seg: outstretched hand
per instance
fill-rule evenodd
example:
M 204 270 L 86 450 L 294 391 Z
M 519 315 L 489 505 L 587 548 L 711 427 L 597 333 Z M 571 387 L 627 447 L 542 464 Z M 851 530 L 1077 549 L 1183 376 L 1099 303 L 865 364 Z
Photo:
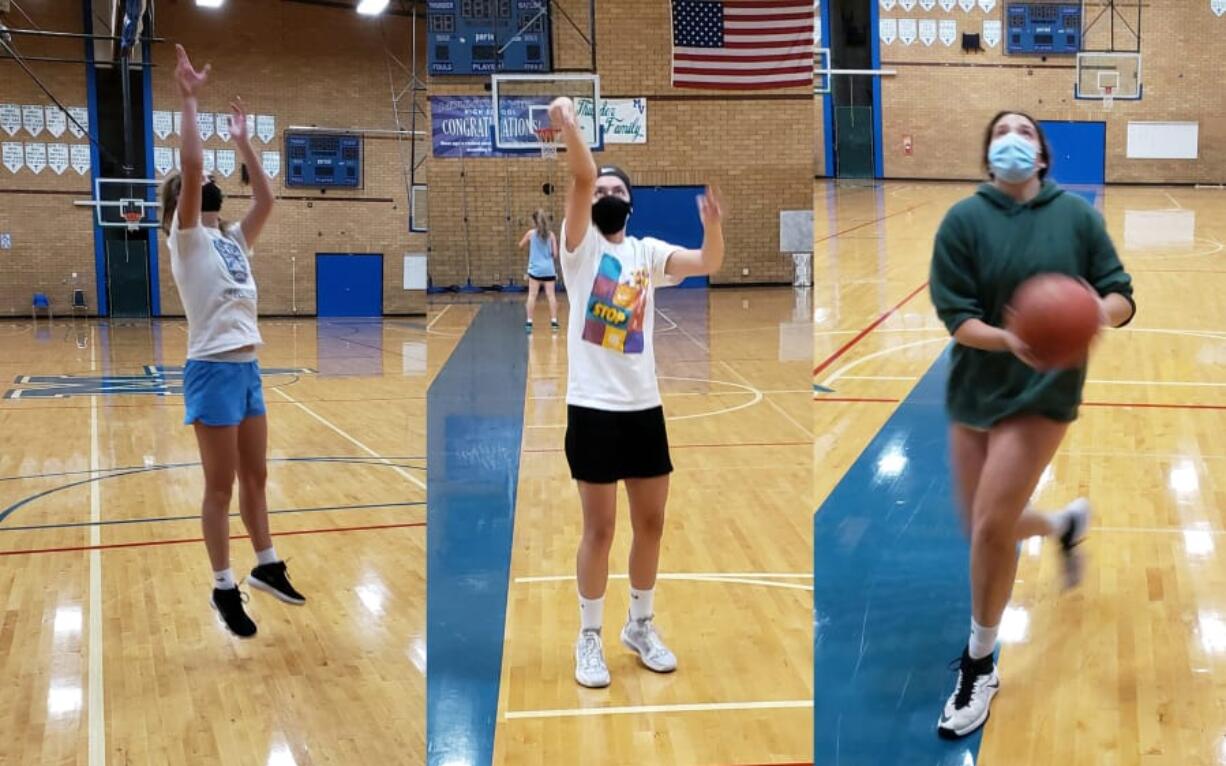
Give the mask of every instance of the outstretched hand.
M 250 139 L 248 131 L 247 115 L 241 97 L 236 97 L 230 104 L 231 111 L 229 116 L 230 134 L 233 140 L 237 143 L 241 144 Z
M 575 127 L 577 124 L 574 102 L 568 97 L 563 96 L 555 99 L 549 106 L 549 116 L 552 127 L 560 130 L 570 127 Z
M 700 218 L 704 228 L 716 227 L 721 225 L 723 216 L 722 205 L 718 189 L 712 186 L 708 186 L 705 193 L 697 198 Z
M 202 70 L 196 70 L 191 63 L 185 50 L 182 45 L 176 44 L 175 48 L 177 59 L 177 63 L 175 71 L 175 79 L 182 97 L 187 98 L 195 97 L 200 89 L 206 84 L 211 68 L 211 64 L 206 64 Z

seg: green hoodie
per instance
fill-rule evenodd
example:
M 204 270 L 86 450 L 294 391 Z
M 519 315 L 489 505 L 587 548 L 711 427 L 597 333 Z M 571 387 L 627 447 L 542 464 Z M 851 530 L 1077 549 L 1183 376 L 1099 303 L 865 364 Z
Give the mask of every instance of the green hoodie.
M 1027 279 L 1041 273 L 1057 272 L 1086 279 L 1102 295 L 1119 292 L 1132 303 L 1132 284 L 1117 255 L 1100 214 L 1081 197 L 1065 193 L 1052 182 L 1044 181 L 1037 197 L 1021 204 L 990 184 L 982 184 L 975 194 L 953 206 L 937 232 L 930 276 L 930 294 L 938 314 L 952 335 L 967 319 L 976 318 L 995 327 L 1003 326 L 1005 308 L 1016 288 Z M 1066 423 L 1076 419 L 1086 375 L 1085 368 L 1045 373 L 1037 372 L 1008 352 L 989 352 L 954 344 L 945 403 L 953 421 L 982 430 L 1016 414 L 1033 413 Z

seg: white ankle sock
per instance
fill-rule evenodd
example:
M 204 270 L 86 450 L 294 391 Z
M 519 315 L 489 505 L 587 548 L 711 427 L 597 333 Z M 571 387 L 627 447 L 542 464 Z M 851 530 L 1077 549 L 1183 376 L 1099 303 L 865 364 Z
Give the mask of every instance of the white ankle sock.
M 999 626 L 989 628 L 980 625 L 972 618 L 971 625 L 971 634 L 968 646 L 968 651 L 971 659 L 981 659 L 992 654 L 996 644 Z
M 264 550 L 256 552 L 257 560 L 257 565 L 265 565 L 278 562 L 278 559 L 274 547 L 271 546 Z
M 604 597 L 593 599 L 588 599 L 580 595 L 581 630 L 601 630 L 603 622 Z
M 630 607 L 629 611 L 631 619 L 639 620 L 649 618 L 653 616 L 653 603 L 654 589 L 639 590 L 632 587 L 630 589 Z
M 232 589 L 237 587 L 232 568 L 228 568 L 223 570 L 213 572 L 213 587 L 217 589 L 227 590 Z

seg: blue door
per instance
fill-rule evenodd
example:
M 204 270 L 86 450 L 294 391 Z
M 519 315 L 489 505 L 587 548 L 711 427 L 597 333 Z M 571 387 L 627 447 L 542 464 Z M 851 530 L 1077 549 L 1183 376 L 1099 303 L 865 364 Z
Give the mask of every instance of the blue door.
M 1043 121 L 1039 122 L 1047 136 L 1053 157 L 1049 178 L 1062 185 L 1103 185 L 1105 181 L 1105 160 L 1106 124 L 1102 122 Z
M 651 236 L 682 247 L 696 249 L 701 247 L 703 231 L 697 208 L 696 198 L 705 191 L 702 187 L 681 186 L 677 187 L 634 187 L 634 208 L 627 227 L 627 233 L 640 238 Z M 710 281 L 705 277 L 688 277 L 680 286 L 684 288 L 705 287 Z
M 318 253 L 316 257 L 317 317 L 382 317 L 383 271 L 383 254 L 352 254 Z

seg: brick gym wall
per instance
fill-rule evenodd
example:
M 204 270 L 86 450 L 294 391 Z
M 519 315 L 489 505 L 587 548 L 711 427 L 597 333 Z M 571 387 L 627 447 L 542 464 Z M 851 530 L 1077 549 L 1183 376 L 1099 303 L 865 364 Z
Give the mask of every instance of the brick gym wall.
M 78 274 L 79 287 L 85 290 L 90 306 L 95 306 L 94 247 L 90 209 L 71 204 L 90 197 L 90 174 L 77 174 L 71 167 L 59 175 L 49 166 L 34 174 L 24 163 L 17 174 L 0 165 L 0 234 L 9 234 L 12 249 L 0 249 L 0 316 L 29 316 L 33 292 L 43 292 L 50 298 L 54 311 L 67 313 L 71 298 L 73 271 Z M 13 36 L 15 47 L 27 59 L 35 75 L 68 107 L 87 106 L 84 65 L 34 59 L 82 59 L 85 50 L 81 40 Z M 52 102 L 12 59 L 0 58 L 0 104 L 52 106 Z M 81 33 L 83 20 L 80 3 L 37 0 L 21 4 L 42 28 Z M 45 129 L 33 136 L 23 128 L 13 135 L 0 130 L 0 142 L 25 146 L 29 143 L 88 145 L 88 140 L 67 131 L 55 138 Z M 3 19 L 12 28 L 29 28 L 24 18 L 13 9 Z
M 886 177 L 919 178 L 982 178 L 980 146 L 987 121 L 1001 108 L 1018 109 L 1042 120 L 1105 121 L 1107 125 L 1106 181 L 1223 183 L 1226 177 L 1226 88 L 1221 87 L 1222 63 L 1226 55 L 1226 18 L 1213 15 L 1208 0 L 1174 0 L 1142 4 L 1140 27 L 1143 97 L 1140 101 L 1116 101 L 1112 112 L 1104 112 L 1101 102 L 1074 100 L 1075 59 L 1070 56 L 1035 57 L 1005 55 L 1005 41 L 978 54 L 961 51 L 962 32 L 981 33 L 983 19 L 1004 19 L 1003 1 L 986 15 L 978 5 L 967 15 L 958 6 L 946 13 L 938 3 L 930 12 L 917 6 L 909 13 L 898 7 L 880 15 L 895 18 L 955 18 L 958 23 L 958 38 L 953 46 L 893 43 L 881 46 L 882 68 L 897 68 L 898 76 L 882 78 L 883 139 Z M 1199 160 L 1138 160 L 1126 158 L 1128 121 L 1199 121 Z M 1122 2 L 1115 25 L 1116 48 L 1135 49 L 1136 38 L 1127 27 L 1136 26 L 1136 2 Z M 1107 49 L 1112 42 L 1109 10 L 1089 31 L 1082 46 L 1086 49 Z M 1091 20 L 1103 11 L 1104 0 L 1085 0 L 1084 19 Z M 914 137 L 913 155 L 906 156 L 902 146 L 906 134 Z
M 158 3 L 158 33 L 185 45 L 197 66 L 212 62 L 211 83 L 199 106 L 202 112 L 226 112 L 231 96 L 241 95 L 250 113 L 276 116 L 276 136 L 267 144 L 255 137 L 255 151 L 280 151 L 284 167 L 284 130 L 291 125 L 391 131 L 395 128 L 389 65 L 397 92 L 409 84 L 409 75 L 386 57 L 385 46 L 406 66 L 412 61 L 411 19 L 389 14 L 373 19 L 358 16 L 353 10 L 270 0 L 245 0 L 226 4 L 220 11 L 196 8 L 193 3 Z M 367 134 L 364 139 L 363 189 L 322 191 L 285 187 L 285 168 L 273 182 L 279 198 L 275 212 L 256 249 L 253 268 L 260 291 L 261 314 L 314 314 L 316 297 L 315 253 L 383 253 L 385 314 L 425 313 L 425 292 L 403 290 L 403 255 L 426 252 L 426 234 L 410 233 L 405 175 L 410 155 L 409 139 Z M 155 48 L 154 110 L 180 109 L 172 74 L 175 50 L 169 44 Z M 164 314 L 181 314 L 182 308 L 170 274 L 168 250 L 159 247 L 162 305 Z M 238 219 L 247 202 L 238 172 L 217 180 L 230 199 L 223 213 Z M 215 135 L 204 143 L 206 149 L 234 148 Z M 407 93 L 399 105 L 406 128 L 412 99 Z M 178 146 L 177 135 L 153 140 L 156 146 Z M 418 183 L 425 183 L 425 164 L 418 171 Z M 417 27 L 424 43 L 424 14 Z M 417 49 L 424 69 L 424 44 Z M 428 143 L 418 143 L 419 152 L 427 149 Z
M 815 125 L 812 95 L 808 88 L 746 93 L 674 89 L 670 83 L 671 37 L 670 4 L 659 0 L 622 0 L 597 3 L 597 64 L 603 98 L 647 98 L 647 144 L 607 146 L 596 161 L 620 165 L 629 172 L 637 186 L 718 184 L 726 200 L 727 261 L 712 283 L 791 282 L 792 260 L 778 253 L 778 212 L 811 207 Z M 515 248 L 537 206 L 552 212 L 558 228 L 564 208 L 565 160 L 534 158 L 439 158 L 432 160 L 430 198 L 432 212 L 429 269 L 434 286 L 461 285 L 468 278 L 469 262 L 474 285 L 523 283 L 527 255 Z M 555 67 L 588 67 L 591 52 L 559 12 L 552 15 Z M 488 78 L 434 77 L 429 80 L 430 95 L 487 95 Z M 588 0 L 561 0 L 557 3 L 586 33 Z M 541 189 L 549 182 L 560 191 L 548 196 Z

